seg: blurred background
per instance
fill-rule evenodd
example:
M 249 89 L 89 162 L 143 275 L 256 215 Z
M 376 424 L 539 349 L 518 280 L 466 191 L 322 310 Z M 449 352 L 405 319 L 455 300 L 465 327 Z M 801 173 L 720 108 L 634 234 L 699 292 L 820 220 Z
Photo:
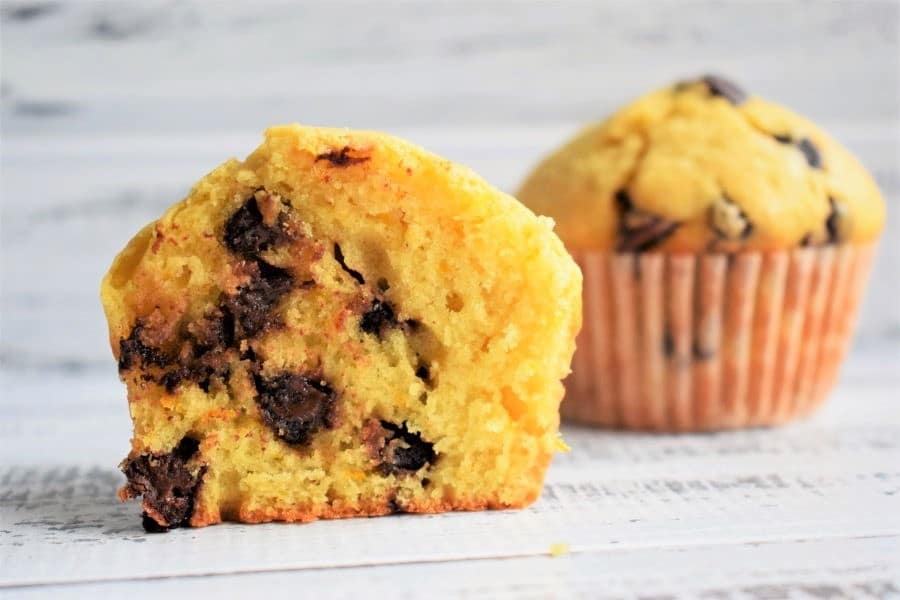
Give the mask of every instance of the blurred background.
M 98 290 L 103 273 L 131 235 L 185 195 L 192 183 L 225 159 L 250 153 L 266 125 L 287 122 L 386 130 L 471 167 L 499 187 L 511 192 L 534 162 L 588 121 L 596 120 L 643 92 L 682 78 L 713 72 L 733 78 L 748 90 L 787 105 L 819 122 L 858 155 L 874 174 L 887 198 L 889 222 L 859 328 L 853 357 L 878 357 L 900 368 L 900 217 L 896 208 L 900 183 L 898 11 L 897 2 L 502 2 L 498 3 L 190 2 L 20 2 L 0 1 L 0 174 L 2 267 L 0 319 L 0 409 L 14 417 L 0 422 L 7 443 L 1 455 L 15 455 L 15 436 L 65 436 L 42 421 L 48 413 L 71 415 L 74 424 L 102 413 L 122 422 L 115 434 L 116 456 L 126 447 L 127 409 L 108 346 Z

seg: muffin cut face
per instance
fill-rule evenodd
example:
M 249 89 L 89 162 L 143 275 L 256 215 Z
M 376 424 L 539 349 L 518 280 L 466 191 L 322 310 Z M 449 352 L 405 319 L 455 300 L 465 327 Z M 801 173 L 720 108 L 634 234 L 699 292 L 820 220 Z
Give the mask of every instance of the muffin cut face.
M 522 506 L 537 498 L 546 467 L 557 446 L 558 406 L 580 319 L 580 274 L 547 223 L 465 170 L 402 141 L 379 134 L 287 126 L 268 130 L 265 143 L 244 162 L 230 161 L 200 181 L 187 198 L 137 235 L 119 256 L 104 281 L 102 296 L 135 427 L 131 452 L 122 465 L 128 481 L 120 497 L 142 497 L 148 531 L 234 520 L 249 522 Z

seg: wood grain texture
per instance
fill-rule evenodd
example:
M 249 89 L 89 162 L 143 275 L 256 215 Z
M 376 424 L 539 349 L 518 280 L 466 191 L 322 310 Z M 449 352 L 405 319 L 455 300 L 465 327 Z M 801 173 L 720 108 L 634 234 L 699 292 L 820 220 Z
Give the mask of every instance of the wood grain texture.
M 900 595 L 900 558 L 896 550 L 900 544 L 900 537 L 887 536 L 871 539 L 849 539 L 837 546 L 833 540 L 813 541 L 788 540 L 740 546 L 731 551 L 731 560 L 723 565 L 721 546 L 675 546 L 660 548 L 638 548 L 608 552 L 579 553 L 553 558 L 548 556 L 474 560 L 408 565 L 259 573 L 121 582 L 39 586 L 8 591 L 4 598 L 55 598 L 127 597 L 134 600 L 185 597 L 245 598 L 249 597 L 290 598 L 315 593 L 316 597 L 351 598 L 380 596 L 394 599 L 425 598 L 590 598 L 604 600 L 657 599 L 676 600 L 846 600 L 896 600 Z
M 900 210 L 900 50 L 897 2 L 390 2 L 4 2 L 0 3 L 0 465 L 1 582 L 36 583 L 102 579 L 111 548 L 125 563 L 113 578 L 220 572 L 218 577 L 153 580 L 138 588 L 138 597 L 215 593 L 223 597 L 316 590 L 320 597 L 357 597 L 361 592 L 414 598 L 428 581 L 437 596 L 775 599 L 900 597 L 900 526 L 896 510 L 898 449 L 896 397 L 900 332 Z M 889 201 L 888 222 L 847 373 L 832 400 L 815 420 L 782 430 L 742 432 L 726 436 L 614 436 L 573 429 L 566 433 L 574 451 L 555 462 L 542 503 L 527 512 L 365 521 L 353 536 L 342 522 L 295 528 L 229 526 L 202 531 L 225 551 L 253 539 L 237 556 L 214 555 L 203 570 L 178 568 L 199 532 L 145 539 L 135 529 L 137 506 L 114 504 L 115 463 L 128 449 L 129 417 L 108 348 L 98 284 L 114 255 L 138 229 L 186 194 L 192 182 L 230 156 L 247 154 L 270 123 L 291 122 L 388 130 L 471 167 L 497 186 L 512 192 L 533 163 L 577 129 L 651 88 L 709 71 L 730 75 L 746 88 L 806 114 L 832 132 L 871 169 Z M 75 597 L 135 594 L 132 581 L 3 589 L 2 597 Z M 413 557 L 410 542 L 433 544 L 431 565 Z M 556 559 L 540 557 L 556 542 L 571 543 L 572 555 Z M 37 552 L 55 558 L 33 572 L 26 569 Z M 316 569 L 295 573 L 299 556 Z M 721 489 L 732 504 L 716 504 Z
M 166 536 L 146 536 L 140 529 L 137 503 L 120 504 L 113 493 L 123 478 L 112 465 L 127 452 L 128 415 L 117 384 L 103 375 L 19 378 L 6 382 L 0 407 L 0 559 L 0 587 L 249 572 L 322 569 L 545 555 L 555 543 L 566 543 L 574 554 L 600 553 L 606 556 L 656 549 L 699 548 L 730 557 L 723 566 L 741 571 L 736 557 L 750 546 L 791 540 L 842 548 L 854 538 L 900 537 L 900 513 L 893 510 L 900 487 L 900 419 L 894 396 L 899 377 L 887 356 L 898 350 L 894 345 L 851 360 L 846 380 L 831 403 L 816 420 L 779 429 L 690 436 L 613 433 L 570 427 L 562 432 L 572 451 L 556 457 L 540 501 L 524 511 L 378 518 L 297 526 L 231 524 L 200 530 L 178 530 Z M 42 401 L 18 402 L 22 398 L 42 399 L 67 396 L 67 402 L 50 411 Z M 719 571 L 693 581 L 698 587 L 711 585 Z M 761 559 L 759 568 L 777 570 L 782 564 Z

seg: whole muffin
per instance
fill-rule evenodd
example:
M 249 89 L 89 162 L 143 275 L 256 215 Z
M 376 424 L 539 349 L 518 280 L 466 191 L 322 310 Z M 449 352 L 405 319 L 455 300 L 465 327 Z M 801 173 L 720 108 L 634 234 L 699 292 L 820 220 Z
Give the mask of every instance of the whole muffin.
M 651 93 L 582 132 L 535 168 L 517 195 L 529 207 L 556 220 L 558 233 L 583 270 L 585 315 L 562 412 L 569 419 L 603 426 L 664 431 L 708 430 L 777 424 L 811 412 L 831 391 L 848 344 L 872 259 L 874 243 L 884 226 L 884 200 L 870 175 L 848 151 L 808 120 L 787 109 L 744 93 L 737 85 L 720 77 L 708 76 Z

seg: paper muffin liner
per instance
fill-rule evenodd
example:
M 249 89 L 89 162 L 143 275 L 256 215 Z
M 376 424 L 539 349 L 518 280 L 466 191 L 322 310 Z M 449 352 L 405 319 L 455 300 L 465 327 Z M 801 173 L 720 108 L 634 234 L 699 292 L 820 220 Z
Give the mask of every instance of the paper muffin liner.
M 584 274 L 584 319 L 561 411 L 568 420 L 616 428 L 663 431 L 697 431 L 773 425 L 810 413 L 825 399 L 835 383 L 849 343 L 872 261 L 874 245 L 838 245 L 768 253 L 748 252 L 733 254 L 674 255 L 643 253 L 574 252 L 573 256 Z

